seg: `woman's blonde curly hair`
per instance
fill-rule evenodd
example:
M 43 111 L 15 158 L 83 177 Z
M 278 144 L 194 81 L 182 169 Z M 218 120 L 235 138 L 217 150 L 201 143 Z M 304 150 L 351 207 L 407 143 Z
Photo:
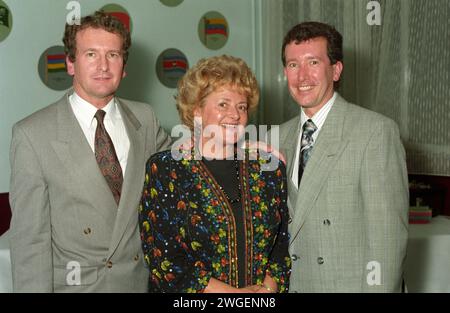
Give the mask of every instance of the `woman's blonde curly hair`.
M 252 71 L 242 59 L 227 55 L 223 55 L 202 59 L 183 76 L 178 83 L 178 93 L 176 97 L 177 103 L 177 107 L 182 123 L 193 130 L 194 126 L 194 109 L 203 107 L 205 98 L 213 92 L 223 87 L 229 87 L 233 88 L 247 98 L 249 113 L 253 112 L 257 107 L 259 99 L 259 88 L 255 76 Z

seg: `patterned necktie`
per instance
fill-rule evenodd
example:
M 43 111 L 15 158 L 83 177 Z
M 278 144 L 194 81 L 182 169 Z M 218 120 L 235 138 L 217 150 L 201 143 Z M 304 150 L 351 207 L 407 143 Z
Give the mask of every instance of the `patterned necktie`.
M 122 170 L 116 154 L 116 152 L 112 141 L 104 126 L 104 119 L 106 112 L 102 110 L 98 110 L 95 115 L 97 122 L 97 126 L 95 134 L 95 156 L 100 169 L 108 184 L 113 194 L 116 203 L 119 204 L 123 180 Z
M 299 170 L 298 181 L 298 186 L 300 186 L 300 183 L 304 169 L 310 157 L 313 147 L 313 143 L 314 141 L 312 137 L 313 133 L 318 129 L 311 119 L 308 119 L 303 125 L 302 135 L 301 139 L 300 158 Z

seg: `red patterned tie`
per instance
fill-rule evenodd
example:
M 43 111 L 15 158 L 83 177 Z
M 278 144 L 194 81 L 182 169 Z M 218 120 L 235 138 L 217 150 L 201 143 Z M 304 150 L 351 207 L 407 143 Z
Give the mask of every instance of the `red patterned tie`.
M 97 126 L 95 136 L 95 156 L 100 169 L 110 188 L 117 204 L 119 204 L 123 180 L 123 176 L 121 167 L 117 157 L 115 149 L 112 141 L 104 126 L 104 119 L 106 112 L 102 110 L 98 110 L 95 115 L 97 122 Z

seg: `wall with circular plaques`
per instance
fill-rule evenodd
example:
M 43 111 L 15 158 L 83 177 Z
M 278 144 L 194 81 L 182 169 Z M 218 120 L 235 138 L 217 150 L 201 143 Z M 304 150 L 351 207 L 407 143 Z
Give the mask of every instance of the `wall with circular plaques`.
M 62 43 L 65 23 L 73 18 L 79 12 L 83 16 L 101 9 L 119 18 L 131 30 L 132 44 L 125 70 L 127 74 L 118 91 L 119 96 L 151 104 L 164 129 L 170 132 L 173 126 L 180 123 L 175 103 L 176 85 L 181 76 L 201 58 L 222 54 L 230 54 L 242 58 L 252 67 L 255 63 L 255 47 L 254 16 L 256 11 L 254 1 L 230 0 L 161 0 L 157 1 L 125 0 L 42 0 L 36 1 L 0 0 L 0 168 L 4 174 L 0 177 L 0 192 L 7 192 L 9 188 L 9 159 L 8 155 L 12 125 L 17 121 L 59 99 L 72 86 L 72 77 L 67 74 Z

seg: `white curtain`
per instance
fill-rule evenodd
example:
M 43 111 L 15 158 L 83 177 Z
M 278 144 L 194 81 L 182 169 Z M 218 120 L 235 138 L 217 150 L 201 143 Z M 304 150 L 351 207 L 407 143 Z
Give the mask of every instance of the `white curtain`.
M 450 176 L 450 21 L 450 0 L 378 0 L 380 7 L 381 25 L 368 25 L 367 17 L 374 7 L 367 8 L 368 0 L 260 0 L 260 10 L 262 15 L 259 36 L 263 69 L 260 73 L 262 80 L 262 110 L 258 120 L 263 124 L 280 124 L 298 114 L 298 105 L 290 98 L 283 73 L 281 58 L 281 46 L 284 35 L 294 25 L 303 21 L 313 20 L 325 22 L 334 25 L 344 37 L 344 71 L 339 92 L 349 101 L 378 112 L 395 120 L 399 125 L 403 142 L 406 147 L 409 173 Z

